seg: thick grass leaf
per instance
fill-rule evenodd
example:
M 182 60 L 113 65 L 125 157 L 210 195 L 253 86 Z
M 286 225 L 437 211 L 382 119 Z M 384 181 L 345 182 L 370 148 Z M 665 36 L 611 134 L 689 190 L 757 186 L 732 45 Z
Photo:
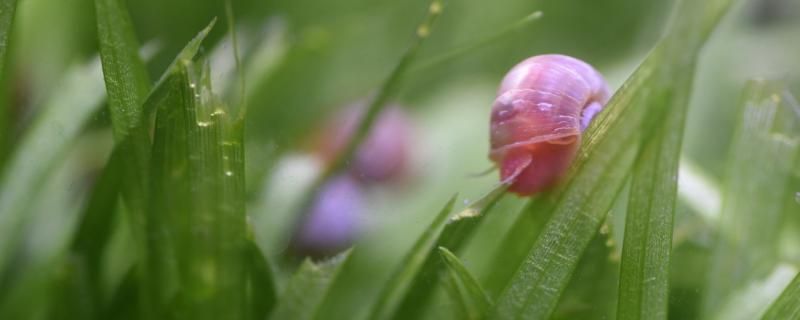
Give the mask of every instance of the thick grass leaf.
M 278 303 L 269 318 L 274 320 L 288 319 L 305 320 L 314 318 L 318 306 L 328 294 L 332 283 L 341 269 L 345 266 L 350 254 L 348 251 L 329 260 L 318 263 L 315 263 L 309 260 L 305 260 L 289 281 L 283 293 L 279 296 Z
M 633 165 L 640 140 L 649 141 L 667 108 L 672 105 L 668 99 L 672 96 L 686 93 L 669 92 L 671 82 L 682 74 L 691 73 L 697 53 L 728 5 L 728 1 L 693 2 L 683 1 L 678 9 L 673 29 L 610 101 L 606 109 L 588 130 L 567 183 L 555 191 L 552 217 L 517 270 L 498 300 L 490 317 L 502 319 L 518 318 L 531 319 L 547 318 L 551 315 L 581 256 L 600 226 L 615 197 L 621 189 Z M 507 264 L 497 266 L 501 268 L 508 268 Z M 508 264 L 508 260 L 497 263 Z
M 771 305 L 762 318 L 766 320 L 790 320 L 800 319 L 800 274 L 798 274 L 786 288 L 780 296 Z
M 153 274 L 144 281 L 152 281 L 147 295 L 156 298 L 153 313 L 159 318 L 174 313 L 181 314 L 193 319 L 243 318 L 250 312 L 244 307 L 247 299 L 245 290 L 249 267 L 247 250 L 243 156 L 243 134 L 241 121 L 230 117 L 230 108 L 219 103 L 211 92 L 208 68 L 196 68 L 191 61 L 185 60 L 178 64 L 178 73 L 165 82 L 166 92 L 158 106 L 150 176 L 152 182 L 147 222 L 148 240 L 152 241 L 147 250 L 155 260 L 151 265 Z
M 673 222 L 677 195 L 677 179 L 684 125 L 694 73 L 694 63 L 680 65 L 684 70 L 676 72 L 677 78 L 654 88 L 660 92 L 653 94 L 661 97 L 659 109 L 667 110 L 657 131 L 651 140 L 645 142 L 634 169 L 627 212 L 621 263 L 617 319 L 666 319 L 668 306 L 670 253 L 672 249 Z
M 89 282 L 84 285 L 91 289 L 88 294 L 95 297 L 99 294 L 101 262 L 102 255 L 113 230 L 112 223 L 117 206 L 118 194 L 122 192 L 138 238 L 139 258 L 144 258 L 144 216 L 146 201 L 147 176 L 140 173 L 148 169 L 150 141 L 148 121 L 156 104 L 163 98 L 165 79 L 177 72 L 177 62 L 173 62 L 155 86 L 146 96 L 147 100 L 139 101 L 140 116 L 120 111 L 120 120 L 111 124 L 117 132 L 126 132 L 126 135 L 117 142 L 108 161 L 90 195 L 77 232 L 72 242 L 71 250 L 78 264 L 82 265 L 87 275 L 83 280 Z M 109 95 L 117 96 L 117 106 L 132 102 L 127 100 L 133 99 L 125 86 L 119 87 L 118 81 L 132 82 L 134 87 L 150 86 L 147 79 L 148 84 L 134 84 L 140 80 L 125 67 L 130 63 L 136 66 L 139 62 L 123 62 L 127 59 L 138 60 L 138 54 L 134 56 L 117 48 L 109 48 L 107 53 L 109 62 L 104 64 L 106 85 Z M 191 59 L 199 49 L 200 45 L 212 26 L 213 22 L 192 39 L 178 55 L 174 61 Z M 114 46 L 114 41 L 106 43 L 101 40 L 101 46 Z M 116 2 L 111 1 L 111 7 L 118 11 L 123 9 L 116 6 Z M 106 14 L 126 16 L 125 11 Z M 136 41 L 128 39 L 126 45 L 133 45 Z M 113 101 L 109 101 L 109 107 L 114 109 Z M 94 306 L 102 308 L 97 300 Z M 125 34 L 133 31 L 117 31 Z M 125 27 L 125 24 L 114 27 Z
M 87 121 L 99 106 L 104 96 L 102 78 L 99 61 L 93 61 L 87 64 L 73 67 L 57 87 L 58 88 L 43 105 L 41 111 L 27 132 L 23 135 L 5 168 L 0 183 L 0 274 L 5 273 L 10 258 L 19 240 L 19 233 L 27 218 L 26 212 L 34 202 L 53 169 L 63 158 Z
M 793 197 L 791 174 L 800 156 L 800 116 L 796 106 L 786 101 L 791 100 L 781 84 L 767 81 L 751 81 L 743 93 L 739 122 L 733 138 L 728 161 L 724 187 L 722 210 L 719 221 L 717 242 L 715 246 L 710 266 L 711 270 L 705 294 L 704 309 L 706 316 L 714 315 L 730 294 L 742 286 L 767 275 L 778 262 L 780 232 L 784 218 L 783 212 L 790 213 L 786 209 Z
M 477 280 L 453 253 L 443 247 L 439 247 L 439 253 L 446 265 L 448 269 L 451 281 L 455 284 L 460 292 L 460 296 L 463 302 L 468 319 L 480 319 L 491 306 L 491 301 L 489 297 L 481 287 Z

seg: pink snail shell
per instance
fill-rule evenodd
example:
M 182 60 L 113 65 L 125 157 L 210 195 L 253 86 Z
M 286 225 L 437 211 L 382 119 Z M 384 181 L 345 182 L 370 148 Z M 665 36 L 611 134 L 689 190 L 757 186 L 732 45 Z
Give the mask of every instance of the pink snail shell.
M 535 194 L 555 185 L 567 170 L 576 155 L 582 131 L 587 127 L 596 114 L 600 112 L 609 99 L 609 90 L 601 74 L 585 62 L 564 55 L 551 54 L 531 57 L 514 66 L 502 81 L 492 108 L 490 124 L 490 159 L 499 166 L 501 181 L 511 183 L 509 190 L 523 196 Z
M 348 166 L 348 172 L 361 182 L 369 184 L 391 182 L 398 180 L 405 174 L 409 166 L 413 131 L 413 126 L 409 117 L 399 105 L 389 105 L 378 116 L 366 139 L 359 147 L 352 162 Z M 332 120 L 322 131 L 322 135 L 317 138 L 317 152 L 326 163 L 330 163 L 342 150 L 346 143 L 350 139 L 366 109 L 366 104 L 360 103 L 349 107 Z

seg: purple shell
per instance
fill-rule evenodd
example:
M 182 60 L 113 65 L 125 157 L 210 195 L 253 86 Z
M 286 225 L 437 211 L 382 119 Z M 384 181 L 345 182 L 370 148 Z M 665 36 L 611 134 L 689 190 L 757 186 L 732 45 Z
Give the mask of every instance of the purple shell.
M 333 179 L 324 185 L 298 229 L 292 242 L 292 248 L 299 253 L 316 256 L 333 254 L 350 246 L 359 233 L 360 229 L 360 219 L 364 206 L 362 191 L 356 181 L 347 175 L 343 175 Z
M 529 58 L 512 68 L 502 81 L 492 109 L 490 124 L 490 159 L 500 167 L 500 176 L 502 181 L 511 183 L 509 190 L 522 195 L 531 195 L 553 186 L 568 169 L 577 152 L 581 133 L 609 100 L 609 91 L 602 76 L 593 68 L 584 62 L 564 55 L 541 55 Z

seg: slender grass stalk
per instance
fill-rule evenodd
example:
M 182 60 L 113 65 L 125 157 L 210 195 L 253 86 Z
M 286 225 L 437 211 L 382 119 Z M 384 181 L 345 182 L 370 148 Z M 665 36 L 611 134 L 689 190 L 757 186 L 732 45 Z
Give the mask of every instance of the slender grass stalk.
M 450 217 L 441 234 L 435 242 L 435 247 L 445 247 L 455 252 L 459 252 L 465 245 L 467 241 L 505 194 L 508 186 L 504 184 L 500 184 L 492 190 L 466 208 Z M 430 302 L 434 290 L 441 277 L 445 267 L 441 258 L 433 247 L 428 247 L 426 260 L 411 281 L 408 289 L 404 294 L 402 302 L 392 319 L 402 319 L 419 317 Z M 391 287 L 387 286 L 386 290 Z
M 417 240 L 401 266 L 396 272 L 380 295 L 372 310 L 370 318 L 375 319 L 390 319 L 395 310 L 402 300 L 406 292 L 421 268 L 423 267 L 427 257 L 430 253 L 432 248 L 443 231 L 457 196 L 453 196 L 436 216 L 431 224 Z
M 451 281 L 455 283 L 461 293 L 460 296 L 464 301 L 463 305 L 466 309 L 466 313 L 469 319 L 480 319 L 491 306 L 491 300 L 488 295 L 481 287 L 476 279 L 453 253 L 443 247 L 439 247 L 438 250 L 441 257 L 445 263 L 448 269 Z
M 334 159 L 331 164 L 314 182 L 300 204 L 301 208 L 300 212 L 304 214 L 321 191 L 322 187 L 328 180 L 341 172 L 352 159 L 361 143 L 366 139 L 376 119 L 388 102 L 399 90 L 402 80 L 417 55 L 420 48 L 431 32 L 435 22 L 442 12 L 443 5 L 441 0 L 433 0 L 429 6 L 427 14 L 416 30 L 415 37 L 411 44 L 406 50 L 387 78 L 382 84 L 375 95 L 370 101 L 366 110 L 359 121 L 353 133 L 340 152 Z
M 534 11 L 534 12 L 506 26 L 491 34 L 478 39 L 466 44 L 457 47 L 451 50 L 422 61 L 410 70 L 413 72 L 424 70 L 467 54 L 472 53 L 479 49 L 483 48 L 513 33 L 523 29 L 541 18 L 544 14 L 540 11 Z

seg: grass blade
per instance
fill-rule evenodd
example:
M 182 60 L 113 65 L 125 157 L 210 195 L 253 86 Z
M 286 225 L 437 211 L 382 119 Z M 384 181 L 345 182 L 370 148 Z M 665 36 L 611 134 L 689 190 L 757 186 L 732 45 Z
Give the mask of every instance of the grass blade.
M 151 83 L 143 62 L 138 53 L 139 46 L 129 14 L 123 3 L 118 0 L 95 0 L 99 48 L 108 98 L 109 107 L 114 135 L 117 141 L 124 139 L 139 122 L 142 117 L 142 111 L 143 102 L 150 90 Z M 135 139 L 145 139 L 146 135 Z
M 771 305 L 762 318 L 766 320 L 791 319 L 800 319 L 800 274 L 798 274 L 786 288 L 780 296 Z
M 457 196 L 453 196 L 436 216 L 432 223 L 418 239 L 404 260 L 404 262 L 391 278 L 380 295 L 371 312 L 370 319 L 387 319 L 391 317 L 396 308 L 402 300 L 412 282 L 424 265 L 426 259 L 433 248 L 438 238 L 441 234 L 450 215 Z
M 317 309 L 316 309 L 328 294 L 328 292 L 335 278 L 346 263 L 349 256 L 349 251 L 337 256 L 332 259 L 317 264 L 307 259 L 289 281 L 285 290 L 280 296 L 275 309 L 269 319 L 288 319 L 305 320 L 313 318 Z
M 10 129 L 10 113 L 8 101 L 6 94 L 8 94 L 6 89 L 7 77 L 5 71 L 6 64 L 8 63 L 7 54 L 9 44 L 9 40 L 13 24 L 17 0 L 0 0 L 0 87 L 5 88 L 0 91 L 0 168 L 3 165 L 6 158 L 9 146 Z
M 178 72 L 165 82 L 165 94 L 158 106 L 153 148 L 151 179 L 152 183 L 147 230 L 150 234 L 152 266 L 155 274 L 144 280 L 150 282 L 148 296 L 155 296 L 155 317 L 176 313 L 195 319 L 244 318 L 249 312 L 245 307 L 247 297 L 241 288 L 246 287 L 248 267 L 245 210 L 242 122 L 230 117 L 230 108 L 220 104 L 211 93 L 208 65 L 198 70 L 192 62 L 184 60 L 178 66 Z
M 53 169 L 63 158 L 87 121 L 100 105 L 103 98 L 103 87 L 99 61 L 94 61 L 87 64 L 73 67 L 57 87 L 58 88 L 44 104 L 29 130 L 23 135 L 14 154 L 10 158 L 0 180 L 0 255 L 0 274 L 5 273 L 11 255 L 19 239 L 19 232 L 26 220 L 26 212 L 37 197 L 38 192 Z
M 466 208 L 451 217 L 433 246 L 427 248 L 427 256 L 423 265 L 416 273 L 398 309 L 392 319 L 405 319 L 418 317 L 430 301 L 431 296 L 441 276 L 441 272 L 445 267 L 434 247 L 446 247 L 458 252 L 466 244 L 466 240 L 471 236 L 484 219 L 505 194 L 507 188 L 506 184 L 498 186 Z
M 462 292 L 461 296 L 466 301 L 465 305 L 467 309 L 468 319 L 480 319 L 491 306 L 491 301 L 489 297 L 479 284 L 475 278 L 452 252 L 443 247 L 439 247 L 439 253 L 448 268 L 449 274 L 453 282 L 459 287 Z
M 657 87 L 664 92 L 655 94 L 663 98 L 655 103 L 667 103 L 659 109 L 668 110 L 665 114 L 662 124 L 650 141 L 645 142 L 634 169 L 627 213 L 621 262 L 617 319 L 666 319 L 668 306 L 670 253 L 672 249 L 673 224 L 677 191 L 677 179 L 683 132 L 694 71 L 694 63 L 686 65 L 680 65 L 686 70 L 677 73 L 678 78 L 665 86 Z
M 433 0 L 430 5 L 426 16 L 418 28 L 414 40 L 401 57 L 399 61 L 387 78 L 382 84 L 375 95 L 370 101 L 366 110 L 340 153 L 336 155 L 330 166 L 319 176 L 311 186 L 300 205 L 301 213 L 310 212 L 309 208 L 329 179 L 339 174 L 353 158 L 359 146 L 366 138 L 378 116 L 389 101 L 398 91 L 403 77 L 416 57 L 419 50 L 423 43 L 429 36 L 434 23 L 441 14 L 443 7 L 441 0 Z M 301 217 L 298 221 L 304 221 Z
M 719 237 L 713 251 L 710 267 L 714 271 L 709 278 L 705 294 L 704 311 L 707 316 L 713 315 L 732 292 L 748 282 L 765 276 L 774 268 L 779 256 L 778 246 L 781 229 L 787 204 L 792 200 L 794 191 L 790 187 L 793 167 L 800 156 L 800 117 L 783 94 L 782 84 L 766 81 L 751 81 L 744 91 L 738 126 L 732 141 L 725 179 L 722 210 L 719 221 Z
M 277 303 L 277 295 L 273 273 L 265 257 L 254 241 L 251 238 L 247 243 L 246 253 L 249 263 L 248 303 L 251 307 L 251 319 L 256 320 L 265 319 L 269 313 Z
M 553 313 L 552 319 L 614 319 L 617 301 L 617 287 L 619 280 L 619 257 L 615 251 L 612 233 L 609 228 L 610 215 L 601 230 L 591 242 L 579 262 L 567 288 L 564 289 L 564 293 Z
M 701 2 L 682 1 L 676 16 L 673 29 L 612 99 L 606 109 L 586 132 L 581 151 L 576 160 L 567 183 L 555 191 L 556 199 L 552 215 L 541 234 L 501 295 L 492 313 L 492 318 L 506 319 L 513 318 L 535 319 L 546 318 L 551 315 L 581 256 L 599 228 L 605 214 L 611 207 L 613 200 L 621 189 L 632 165 L 637 151 L 629 146 L 637 146 L 643 137 L 652 136 L 652 129 L 671 103 L 657 103 L 678 93 L 670 92 L 672 81 L 683 72 L 691 74 L 696 56 L 705 40 L 727 7 L 728 1 Z

